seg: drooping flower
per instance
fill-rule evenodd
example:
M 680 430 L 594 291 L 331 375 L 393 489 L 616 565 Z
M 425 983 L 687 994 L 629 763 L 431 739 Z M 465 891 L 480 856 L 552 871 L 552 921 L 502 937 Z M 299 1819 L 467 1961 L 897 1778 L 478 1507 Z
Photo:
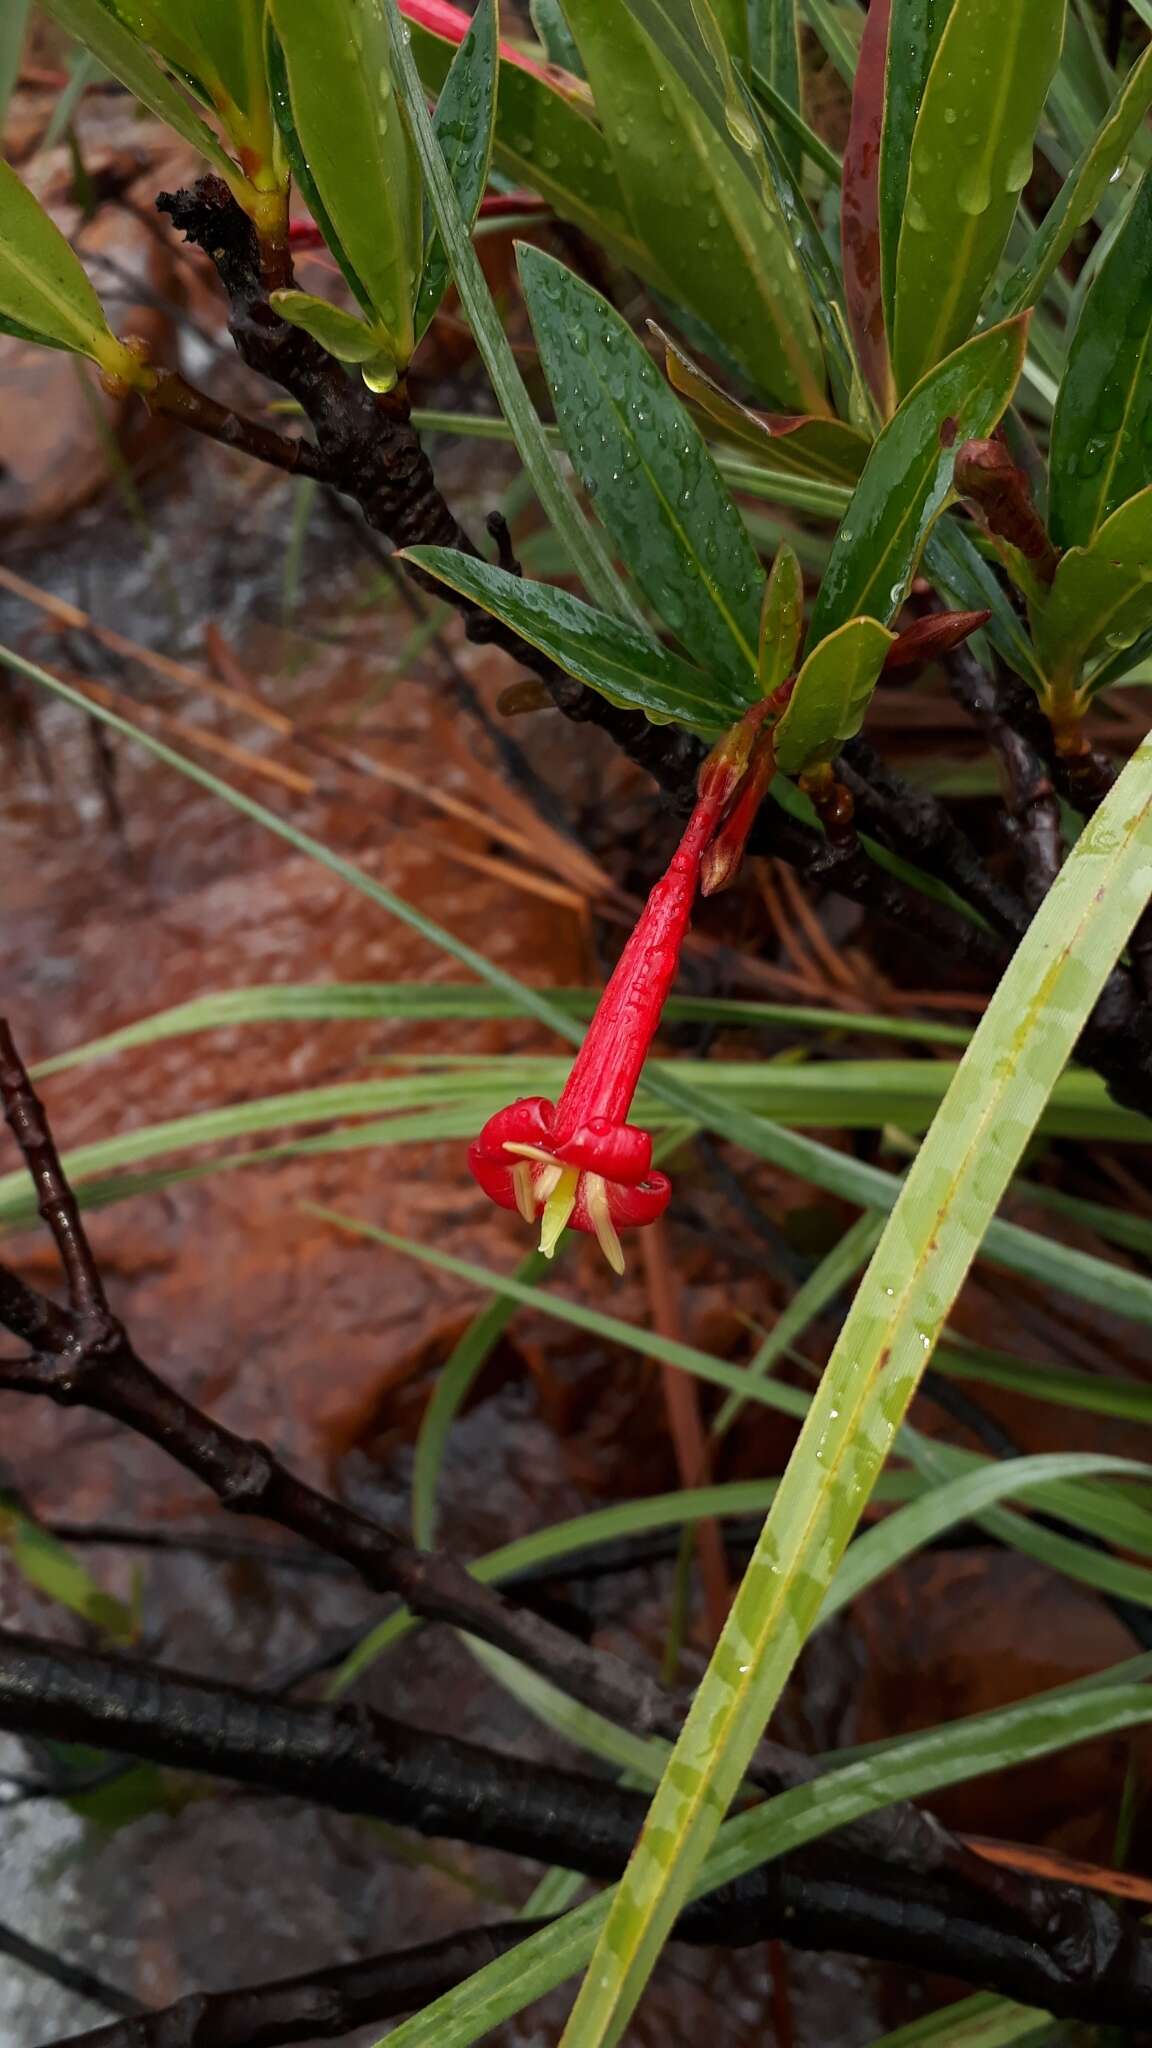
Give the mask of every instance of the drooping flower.
M 653 1222 L 668 1206 L 672 1186 L 666 1175 L 652 1168 L 652 1135 L 626 1119 L 677 968 L 706 854 L 755 757 L 762 713 L 758 706 L 711 755 L 701 774 L 699 798 L 668 869 L 653 889 L 600 1000 L 560 1098 L 555 1104 L 541 1097 L 520 1098 L 491 1117 L 467 1154 L 471 1173 L 490 1198 L 501 1207 L 518 1210 L 528 1223 L 541 1218 L 540 1250 L 551 1257 L 566 1226 L 594 1235 L 614 1271 L 625 1270 L 619 1230 Z M 724 879 L 733 872 L 733 859 L 724 859 Z

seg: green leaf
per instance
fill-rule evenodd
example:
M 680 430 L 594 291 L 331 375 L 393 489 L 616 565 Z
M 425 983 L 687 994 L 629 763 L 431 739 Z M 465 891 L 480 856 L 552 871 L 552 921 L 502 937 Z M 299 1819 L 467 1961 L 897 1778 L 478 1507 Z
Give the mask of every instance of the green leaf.
M 274 984 L 209 993 L 154 1014 L 34 1065 L 34 1079 L 129 1050 L 184 1035 L 251 1024 L 381 1019 L 470 1021 L 519 1016 L 519 1004 L 506 994 L 478 984 L 435 982 L 431 983 L 350 983 Z M 963 1048 L 970 1038 L 969 1030 L 933 1018 L 904 1019 L 854 1012 L 848 1024 L 843 1013 L 809 1006 L 672 995 L 664 1012 L 670 1021 L 694 1021 L 755 1028 L 765 1025 L 953 1045 Z M 551 1003 L 573 1017 L 591 1017 L 599 997 L 596 989 L 551 988 Z M 1137 1232 L 1136 1248 L 1152 1250 L 1152 1225 L 1128 1218 Z M 1092 1205 L 1094 1227 L 1099 1227 L 1098 1205 Z
M 382 336 L 355 316 L 325 300 L 297 290 L 284 289 L 271 292 L 270 303 L 283 319 L 313 336 L 326 349 L 340 361 L 359 365 L 390 364 L 392 384 L 397 380 L 395 366 L 382 350 Z
M 817 166 L 834 186 L 839 186 L 842 176 L 842 162 L 835 152 L 804 120 L 786 96 L 757 68 L 753 68 L 750 79 L 751 92 L 760 109 L 774 122 L 781 151 L 797 178 L 801 176 L 803 159 Z M 783 148 L 786 138 L 791 138 L 797 146 L 797 161 Z
M 264 57 L 264 22 L 267 0 L 197 0 L 192 14 L 201 46 L 229 99 L 243 114 L 260 122 L 270 113 Z M 160 9 L 162 18 L 171 14 L 170 5 Z
M 660 270 L 637 236 L 627 215 L 607 140 L 593 119 L 590 94 L 586 106 L 504 56 L 499 67 L 493 158 L 503 174 L 545 197 L 561 218 L 581 228 L 622 262 L 658 285 Z M 456 46 L 417 21 L 408 19 L 411 45 L 425 87 L 434 95 L 442 90 Z
M 624 623 L 595 610 L 561 588 L 520 578 L 452 549 L 419 547 L 406 550 L 403 556 L 496 616 L 574 676 L 617 704 L 639 709 L 657 720 L 675 720 L 707 734 L 717 734 L 740 717 L 755 697 L 754 670 L 748 673 L 748 687 L 742 692 L 717 673 L 701 671 Z
M 1042 2047 L 1055 2042 L 1051 2017 L 990 1994 L 979 1994 L 942 2008 L 872 2043 L 872 2048 L 1007 2048 Z
M 648 600 L 698 662 L 719 668 L 740 689 L 748 689 L 755 669 L 761 574 L 747 531 L 700 436 L 636 337 L 610 304 L 553 257 L 522 244 L 517 250 L 523 289 L 565 447 L 619 553 Z
M 799 28 L 796 0 L 749 0 L 749 62 L 752 69 L 785 104 L 798 115 L 803 110 Z M 805 150 L 794 129 L 779 124 L 777 131 L 779 144 L 797 178 L 801 177 Z
M 803 626 L 804 600 L 803 577 L 799 562 L 792 548 L 784 541 L 777 552 L 764 593 L 759 632 L 758 686 L 761 696 L 771 695 L 795 670 Z
M 107 373 L 132 379 L 139 368 L 138 360 L 111 334 L 98 296 L 67 240 L 10 166 L 0 157 L 0 318 L 9 332 L 91 358 Z
M 891 620 L 907 594 L 929 529 L 954 494 L 954 450 L 967 439 L 989 435 L 1011 400 L 1024 360 L 1028 316 L 1021 316 L 975 337 L 927 375 L 905 399 L 877 439 L 833 545 L 813 614 L 810 646 L 850 618 L 864 615 Z
M 8 0 L 0 25 L 0 130 L 3 129 L 10 97 L 19 76 L 32 0 Z
M 77 1614 L 111 1641 L 129 1646 L 138 1636 L 137 1615 L 119 1599 L 100 1588 L 69 1548 L 28 1514 L 15 1494 L 0 1488 L 0 1545 L 23 1578 L 46 1598 Z
M 988 1520 L 986 1510 L 1011 1498 L 1030 1500 L 1032 1488 L 1049 1488 L 1054 1482 L 1105 1475 L 1146 1479 L 1152 1469 L 1139 1461 L 1095 1454 L 1057 1453 L 982 1463 L 954 1478 L 932 1486 L 931 1490 L 858 1536 L 848 1548 L 819 1611 L 818 1626 L 822 1626 L 896 1566 L 950 1530 L 974 1519 Z M 1152 1577 L 1144 1573 L 1145 1586 L 1152 1585 Z
M 648 323 L 664 347 L 666 375 L 675 389 L 699 407 L 727 439 L 754 450 L 763 466 L 834 481 L 854 483 L 860 475 L 870 444 L 867 436 L 843 422 L 818 415 L 792 416 L 758 412 L 734 399 L 669 336 L 654 322 Z
M 885 85 L 885 108 L 879 167 L 879 217 L 885 324 L 889 334 L 893 332 L 897 251 L 905 213 L 912 141 L 929 71 L 954 0 L 892 0 Z
M 1152 623 L 1152 485 L 1111 514 L 1087 546 L 1071 548 L 1062 558 L 1045 604 L 1034 611 L 1034 632 L 1039 659 L 1052 695 L 1065 700 L 1078 686 L 1082 667 L 1094 659 L 1101 662 L 1132 645 Z
M 579 54 L 563 11 L 561 0 L 529 0 L 529 12 L 533 28 L 550 63 L 568 70 L 576 76 L 583 76 Z
M 1135 62 L 1116 95 L 1103 122 L 1067 176 L 1056 199 L 1021 260 L 996 296 L 994 317 L 1003 317 L 1034 304 L 1075 236 L 1091 219 L 1112 180 L 1123 166 L 1152 101 L 1152 45 Z
M 776 763 L 781 773 L 795 776 L 833 759 L 845 741 L 859 732 L 894 635 L 871 617 L 853 618 L 824 637 L 807 657 L 800 670 L 787 705 L 774 730 Z
M 749 162 L 725 126 L 723 87 L 711 56 L 698 36 L 689 49 L 710 104 L 688 87 L 677 65 L 637 21 L 625 0 L 568 0 L 567 14 L 591 80 L 624 197 L 638 238 L 651 250 L 673 294 L 715 327 L 758 389 L 791 410 L 826 412 L 820 351 L 797 261 L 780 215 L 766 207 Z
M 1152 737 L 1137 751 L 1079 840 L 1014 955 L 913 1166 L 819 1384 L 760 1539 L 608 1915 L 566 2031 L 569 2048 L 619 2041 L 677 1913 L 693 1886 L 801 1649 L 978 1248 L 1060 1072 L 1144 905 L 1152 846 Z
M 460 211 L 425 103 L 422 85 L 409 47 L 409 33 L 394 0 L 384 0 L 397 76 L 431 211 L 446 248 L 458 293 L 501 408 L 542 507 L 581 578 L 590 598 L 605 611 L 624 614 L 646 631 L 646 624 L 593 530 L 588 525 L 555 460 L 547 436 L 529 396 Z
M 1057 546 L 1071 548 L 1089 543 L 1110 514 L 1152 482 L 1152 174 L 1146 172 L 1124 224 L 1111 245 L 1087 293 L 1071 343 L 1053 422 L 1051 448 L 1050 529 Z
M 906 196 L 895 270 L 892 356 L 898 392 L 905 392 L 968 337 L 1005 244 L 1022 189 L 1031 174 L 1033 142 L 1044 100 L 1060 54 L 1066 0 L 1018 0 L 1006 11 L 1002 0 L 968 0 L 954 7 L 941 35 L 923 95 L 910 150 Z
M 437 100 L 433 124 L 462 218 L 469 229 L 474 225 L 489 175 L 496 115 L 496 92 L 499 69 L 499 29 L 498 0 L 482 0 L 457 51 Z M 450 266 L 442 237 L 434 227 L 426 234 L 423 267 L 415 308 L 414 322 L 417 341 L 423 336 L 440 303 L 449 280 Z
M 422 243 L 420 179 L 407 127 L 396 95 L 387 21 L 374 0 L 270 0 L 271 15 L 283 55 L 293 127 L 314 185 L 351 267 L 349 280 L 400 369 L 408 363 L 414 346 L 413 307 Z
M 192 107 L 186 96 L 152 58 L 143 44 L 101 0 L 44 0 L 46 11 L 113 74 L 145 106 L 193 146 L 234 188 L 241 180 L 236 164 L 222 147 L 216 134 Z

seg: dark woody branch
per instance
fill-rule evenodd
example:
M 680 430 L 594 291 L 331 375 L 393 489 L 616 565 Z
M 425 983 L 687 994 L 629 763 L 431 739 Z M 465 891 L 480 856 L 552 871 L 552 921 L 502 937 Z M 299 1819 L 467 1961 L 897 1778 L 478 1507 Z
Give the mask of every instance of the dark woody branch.
M 335 2039 L 355 2029 L 419 2009 L 526 1939 L 541 1923 L 519 1919 L 467 1930 L 411 1949 L 219 1993 L 194 1993 L 167 2007 L 68 2037 L 67 2048 L 282 2048 L 293 2042 Z
M 165 1765 L 221 1776 L 345 1812 L 381 1817 L 431 1836 L 447 1836 L 575 1869 L 595 1879 L 614 1879 L 624 1868 L 648 1808 L 645 1796 L 600 1780 L 506 1757 L 450 1736 L 426 1734 L 365 1709 L 287 1703 L 159 1667 L 55 1647 L 25 1636 L 0 1633 L 0 1727 L 110 1747 Z M 976 1903 L 957 1881 L 846 1861 L 828 1838 L 795 1856 L 770 1863 L 687 1907 L 676 1924 L 677 1939 L 731 1948 L 781 1934 L 791 1943 L 921 1964 L 1033 2003 L 1064 2017 L 1147 2025 L 1152 2023 L 1152 1935 L 1110 1902 L 1067 1885 L 1029 1879 L 1029 1926 L 989 1899 Z M 180 2040 L 221 2045 L 211 2008 L 202 2034 L 150 2033 L 166 2016 L 97 2031 L 95 2041 L 154 2048 Z M 416 1986 L 385 1982 L 376 1994 L 415 2000 Z M 184 2001 L 181 2018 L 202 2020 L 194 2001 Z M 265 2042 L 294 2038 L 284 2031 L 254 2035 Z M 298 2005 L 288 2015 L 300 2027 Z

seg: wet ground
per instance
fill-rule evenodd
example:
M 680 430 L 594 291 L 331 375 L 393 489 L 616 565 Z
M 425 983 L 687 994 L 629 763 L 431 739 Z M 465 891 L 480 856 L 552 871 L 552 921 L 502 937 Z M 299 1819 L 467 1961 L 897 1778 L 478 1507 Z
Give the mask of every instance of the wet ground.
M 112 1293 L 144 1356 L 235 1429 L 262 1434 L 301 1469 L 399 1527 L 406 1521 L 412 1440 L 437 1369 L 475 1304 L 463 1285 L 338 1232 L 304 1207 L 320 1202 L 507 1270 L 521 1248 L 513 1223 L 491 1214 L 465 1176 L 456 1144 L 305 1157 L 171 1186 L 100 1211 L 91 1229 Z M 461 712 L 440 647 L 415 650 L 411 615 L 332 510 L 221 455 L 158 441 L 133 448 L 140 480 L 108 468 L 102 435 L 76 449 L 88 401 L 60 421 L 76 387 L 11 352 L 0 360 L 7 567 L 149 646 L 203 669 L 211 623 L 267 703 L 309 727 L 351 734 L 385 763 L 458 798 L 497 807 L 494 760 L 479 724 Z M 259 828 L 30 685 L 5 686 L 0 823 L 5 1002 L 27 1056 L 42 1058 L 204 991 L 271 982 L 460 979 L 434 948 Z M 536 1874 L 510 1859 L 382 1836 L 375 1827 L 288 1802 L 182 1785 L 173 1804 L 110 1833 L 51 1801 L 15 1807 L 0 1816 L 0 1917 L 151 2002 L 412 1943 L 476 1919 L 476 1886 L 518 1905 Z M 804 1747 L 824 1748 L 929 1723 L 1054 1683 L 1129 1653 L 1128 1636 L 1099 1604 L 1017 1557 L 979 1548 L 921 1559 L 816 1645 L 785 1705 L 781 1727 Z M 437 815 L 412 793 L 349 777 L 203 696 L 124 664 L 0 589 L 0 637 L 315 779 L 310 793 L 285 791 L 234 760 L 219 769 L 525 978 L 562 984 L 596 977 L 605 938 L 578 891 L 538 893 L 491 865 L 509 856 L 493 831 Z M 444 1539 L 469 1554 L 589 1506 L 677 1483 L 657 1378 L 641 1362 L 527 1314 L 502 1343 L 450 1443 L 442 1490 Z M 380 1061 L 411 1051 L 504 1050 L 539 1042 L 526 1027 L 380 1024 L 251 1027 L 165 1043 L 54 1077 L 44 1090 L 60 1137 L 71 1146 L 191 1110 L 380 1072 Z M 155 1554 L 142 1566 L 142 1641 L 170 1663 L 258 1684 L 381 1611 L 354 1582 L 271 1569 L 255 1552 L 241 1564 Z M 194 1482 L 108 1423 L 5 1397 L 0 1403 L 2 1469 L 45 1520 L 220 1527 Z M 673 1244 L 684 1336 L 728 1356 L 747 1355 L 746 1316 L 769 1317 L 790 1284 L 703 1167 L 689 1174 Z M 648 793 L 588 739 L 544 714 L 512 727 L 596 855 L 630 888 L 654 873 L 671 831 Z M 957 1797 L 949 1814 L 969 1828 L 1108 1858 L 1124 1758 L 1101 1747 Z M 461 1644 L 438 1631 L 413 1638 L 363 1681 L 362 1694 L 404 1717 L 538 1756 L 565 1753 L 485 1678 Z M 771 2044 L 769 1958 L 670 1956 L 628 2038 L 637 2044 Z M 845 1959 L 789 1958 L 797 2042 L 861 2045 L 946 1987 L 902 1984 Z M 974 1331 L 994 1320 L 999 1341 L 1079 1364 L 1124 1341 L 1095 1318 L 1053 1315 L 1027 1292 L 986 1275 L 965 1300 Z M 670 1566 L 565 1587 L 600 1640 L 658 1660 L 669 1610 Z M 0 2035 L 6 2048 L 37 2048 L 100 2015 L 20 1968 L 0 1962 Z M 139 246 L 188 321 L 184 342 L 221 376 L 228 362 L 196 286 L 144 232 Z M 842 1221 L 768 1173 L 745 1183 L 798 1242 Z M 783 1425 L 762 1422 L 734 1434 L 723 1477 L 777 1471 L 788 1448 Z M 70 1639 L 77 1630 L 0 1563 L 0 1614 Z M 486 453 L 457 469 L 460 497 L 480 512 L 499 499 L 505 477 Z M 1054 1448 L 1048 1411 L 1003 1397 L 995 1409 L 1028 1449 Z M 451 649 L 491 715 L 511 670 L 452 641 Z M 129 1598 L 140 1561 L 105 1546 L 84 1553 L 101 1584 Z M 555 2039 L 561 1998 L 492 2037 L 520 2048 Z M 5 1254 L 42 1285 L 55 1277 L 43 1236 L 23 1232 Z M 641 1322 L 650 1310 L 641 1273 L 612 1295 L 613 1312 Z M 591 1253 L 580 1251 L 562 1284 L 604 1298 Z M 1092 1423 L 1092 1444 L 1132 1451 L 1135 1431 Z M 696 1614 L 685 1670 L 704 1655 L 703 1618 Z M 34 414 L 44 441 L 33 458 L 21 430 Z

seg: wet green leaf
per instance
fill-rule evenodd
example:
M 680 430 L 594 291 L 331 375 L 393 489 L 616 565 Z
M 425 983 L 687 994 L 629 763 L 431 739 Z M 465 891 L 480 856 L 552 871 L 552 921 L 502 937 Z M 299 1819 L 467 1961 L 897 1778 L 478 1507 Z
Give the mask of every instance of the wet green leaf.
M 797 0 L 749 0 L 749 61 L 754 70 L 784 102 L 798 114 L 802 113 L 802 81 Z M 804 148 L 795 133 L 781 124 L 777 129 L 778 142 L 797 178 L 803 173 Z
M 668 284 L 627 217 L 613 160 L 605 136 L 592 117 L 591 100 L 585 107 L 505 58 L 499 66 L 493 159 L 504 174 L 548 199 L 561 218 L 573 223 L 654 285 Z M 419 22 L 408 21 L 412 47 L 425 87 L 435 95 L 442 90 L 456 46 Z
M 591 80 L 624 197 L 638 239 L 650 249 L 674 296 L 715 327 L 756 387 L 770 399 L 794 410 L 826 411 L 820 350 L 798 263 L 782 220 L 765 202 L 749 160 L 727 129 L 723 83 L 703 42 L 680 39 L 675 61 L 638 22 L 625 0 L 568 0 L 567 14 Z M 703 82 L 695 93 L 682 76 L 681 49 Z
M 351 267 L 349 278 L 374 326 L 386 337 L 391 358 L 402 368 L 412 355 L 413 307 L 422 242 L 420 182 L 414 153 L 394 86 L 388 22 L 374 0 L 271 0 L 271 13 L 284 59 L 293 127 L 313 182 Z
M 749 671 L 748 688 L 741 692 L 715 672 L 704 673 L 618 619 L 613 619 L 557 587 L 522 579 L 451 549 L 419 547 L 405 551 L 405 556 L 504 621 L 567 671 L 615 703 L 639 709 L 658 720 L 674 720 L 706 733 L 718 733 L 740 716 L 757 694 L 754 673 Z
M 862 617 L 850 620 L 822 639 L 803 663 L 786 708 L 774 730 L 776 762 L 781 773 L 794 776 L 833 759 L 845 741 L 859 731 L 894 635 L 872 618 Z
M 1109 249 L 1087 293 L 1071 343 L 1053 421 L 1051 451 L 1050 530 L 1058 546 L 1071 548 L 1087 544 L 1110 514 L 1152 482 L 1152 174 L 1146 173 L 1122 228 Z
M 1151 486 L 1114 512 L 1087 546 L 1070 549 L 1061 560 L 1046 604 L 1034 613 L 1034 632 L 1041 667 L 1055 696 L 1064 697 L 1077 686 L 1083 665 L 1094 660 L 1101 665 L 1135 642 L 1152 623 L 1152 490 Z
M 498 75 L 498 0 L 480 0 L 468 32 L 457 51 L 437 100 L 434 125 L 462 217 L 470 229 L 474 224 L 489 175 L 496 113 L 496 90 Z M 417 341 L 421 338 L 440 303 L 449 280 L 450 266 L 440 233 L 426 219 L 423 267 L 415 307 L 414 324 Z
M 67 240 L 10 166 L 0 158 L 0 323 L 8 332 L 91 358 L 112 375 L 131 375 L 137 362 L 110 331 L 98 296 Z
M 137 36 L 100 0 L 43 0 L 47 12 L 96 57 L 144 105 L 183 137 L 229 181 L 235 183 L 237 168 L 210 127 L 193 108 L 184 93 L 157 64 Z
M 967 0 L 954 8 L 941 35 L 924 91 L 910 150 L 906 196 L 895 270 L 892 355 L 898 392 L 904 393 L 970 334 L 1007 238 L 1022 189 L 1031 174 L 1034 139 L 1042 107 L 1060 52 L 1066 0 L 1017 0 L 1006 10 L 1002 0 Z
M 664 346 L 666 371 L 673 388 L 689 399 L 713 422 L 725 439 L 754 450 L 764 467 L 839 482 L 857 481 L 871 444 L 864 434 L 840 421 L 820 416 L 793 416 L 757 412 L 728 395 L 721 386 L 654 322 L 649 324 Z
M 785 542 L 780 545 L 764 592 L 759 631 L 758 684 L 760 695 L 770 695 L 793 673 L 796 666 L 804 619 L 804 588 L 801 567 L 793 549 Z
M 522 284 L 561 435 L 570 458 L 624 562 L 653 607 L 701 665 L 715 665 L 744 689 L 755 666 L 762 572 L 745 527 L 698 432 L 636 336 L 608 302 L 547 253 L 522 245 L 518 252 Z
M 1002 317 L 1034 304 L 1077 232 L 1092 218 L 1109 184 L 1122 167 L 1152 102 L 1152 45 L 1136 61 L 1116 95 L 1102 124 L 1078 158 L 1022 259 L 996 297 L 994 317 Z
M 632 618 L 646 631 L 646 624 L 594 529 L 588 524 L 573 490 L 561 470 L 526 387 L 460 210 L 427 108 L 423 86 L 411 51 L 409 30 L 394 0 L 375 0 L 383 9 L 406 121 L 411 132 L 429 206 L 447 249 L 458 294 L 507 424 L 543 510 L 591 599 L 603 608 Z
M 881 260 L 886 329 L 893 332 L 897 251 L 906 207 L 909 164 L 914 131 L 933 58 L 955 0 L 891 0 L 889 48 L 892 60 L 886 64 L 884 119 L 879 167 L 879 203 Z
M 381 337 L 359 318 L 325 300 L 297 290 L 279 290 L 270 294 L 270 303 L 283 319 L 311 335 L 342 362 L 366 365 L 379 361 L 381 354 Z
M 870 616 L 887 622 L 901 605 L 915 573 L 928 530 L 953 495 L 954 450 L 967 439 L 991 433 L 1010 401 L 1023 364 L 1028 316 L 1021 316 L 974 338 L 927 375 L 904 400 L 875 443 L 833 545 L 813 615 L 810 645 L 851 617 Z

